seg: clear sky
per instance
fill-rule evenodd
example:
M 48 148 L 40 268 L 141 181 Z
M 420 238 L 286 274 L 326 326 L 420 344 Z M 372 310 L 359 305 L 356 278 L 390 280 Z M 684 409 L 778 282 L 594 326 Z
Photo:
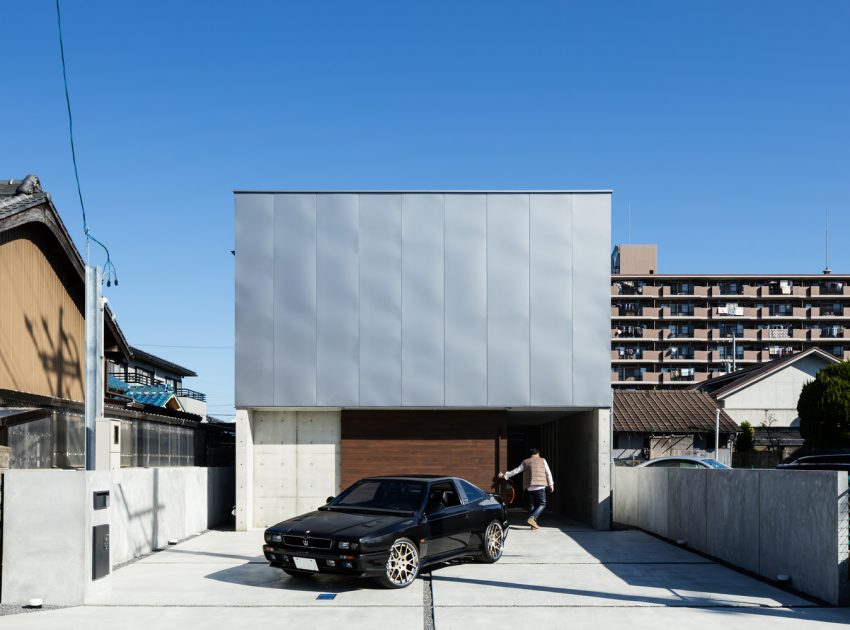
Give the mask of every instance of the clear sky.
M 631 205 L 631 242 L 659 244 L 659 272 L 740 273 L 818 273 L 823 268 L 824 212 L 830 210 L 830 265 L 834 272 L 850 273 L 850 4 L 846 0 L 543 2 L 470 1 L 392 2 L 121 2 L 63 0 L 63 29 L 83 191 L 92 232 L 111 247 L 121 286 L 105 291 L 130 342 L 199 372 L 185 384 L 209 394 L 210 414 L 233 414 L 233 190 L 256 188 L 613 188 L 613 242 L 627 242 L 627 207 Z M 38 174 L 79 245 L 84 242 L 69 150 L 54 1 L 33 0 L 5 4 L 0 52 L 4 68 L 0 178 Z

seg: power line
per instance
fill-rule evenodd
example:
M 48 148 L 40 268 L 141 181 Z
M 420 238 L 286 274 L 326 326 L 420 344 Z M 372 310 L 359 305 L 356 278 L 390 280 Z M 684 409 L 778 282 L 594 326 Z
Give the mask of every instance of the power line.
M 62 33 L 60 0 L 56 0 L 57 21 L 63 80 L 68 117 L 70 144 L 76 185 L 82 214 L 84 233 L 87 240 L 91 240 L 104 249 L 107 259 L 104 265 L 104 270 L 107 281 L 107 286 L 110 286 L 112 281 L 118 286 L 117 270 L 111 260 L 109 249 L 99 240 L 92 235 L 88 226 L 85 207 L 81 190 L 76 154 L 74 136 L 72 112 L 70 100 Z
M 140 347 L 150 347 L 173 348 L 200 349 L 227 349 L 231 350 L 234 349 L 234 346 L 218 346 L 196 345 L 177 345 L 155 344 L 146 344 L 143 343 L 139 344 L 133 344 Z

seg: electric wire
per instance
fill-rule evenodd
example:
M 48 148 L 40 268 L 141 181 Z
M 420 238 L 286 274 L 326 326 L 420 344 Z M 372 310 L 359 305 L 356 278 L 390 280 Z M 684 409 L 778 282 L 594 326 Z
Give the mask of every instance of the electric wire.
M 87 221 L 86 211 L 82 194 L 77 162 L 74 135 L 72 111 L 70 100 L 63 40 L 61 19 L 60 0 L 56 0 L 57 23 L 64 89 L 68 119 L 71 153 L 77 191 L 82 214 L 84 234 L 87 240 L 93 241 L 105 251 L 107 260 L 104 266 L 104 272 L 107 279 L 107 286 L 110 286 L 112 281 L 118 286 L 117 270 L 112 262 L 109 250 L 104 243 L 91 234 Z

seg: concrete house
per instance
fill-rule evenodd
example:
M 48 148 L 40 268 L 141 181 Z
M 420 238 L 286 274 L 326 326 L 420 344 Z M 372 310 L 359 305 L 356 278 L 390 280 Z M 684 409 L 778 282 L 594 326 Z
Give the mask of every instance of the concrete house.
M 610 193 L 581 191 L 455 192 L 396 192 L 236 191 L 236 289 L 237 529 L 261 527 L 315 508 L 363 475 L 398 473 L 437 473 L 464 477 L 486 489 L 497 472 L 517 465 L 529 446 L 539 446 L 557 476 L 553 508 L 601 528 L 609 527 L 610 452 Z

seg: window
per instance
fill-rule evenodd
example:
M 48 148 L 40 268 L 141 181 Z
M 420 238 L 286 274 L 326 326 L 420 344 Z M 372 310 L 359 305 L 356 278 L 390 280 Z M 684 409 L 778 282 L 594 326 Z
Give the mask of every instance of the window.
M 670 324 L 670 337 L 693 337 L 693 326 L 690 324 Z
M 453 507 L 461 504 L 460 499 L 453 483 L 447 481 L 432 484 L 429 490 L 428 505 L 432 507 L 439 503 L 444 507 Z
M 670 305 L 671 315 L 688 316 L 692 316 L 694 313 L 694 308 L 693 304 L 684 304 L 674 303 Z
M 744 325 L 740 323 L 735 324 L 731 323 L 729 324 L 719 324 L 719 334 L 724 337 L 742 337 L 744 333 Z
M 769 314 L 772 316 L 788 316 L 792 315 L 793 311 L 793 307 L 789 304 L 769 304 Z
M 675 282 L 670 284 L 670 288 L 671 294 L 678 295 L 692 295 L 694 291 L 694 287 L 693 283 L 685 282 Z
M 472 484 L 464 480 L 459 480 L 461 491 L 465 496 L 467 502 L 473 502 L 487 497 L 487 494 Z
M 743 284 L 736 282 L 723 282 L 719 284 L 719 290 L 720 294 L 725 295 L 741 295 L 743 292 Z

